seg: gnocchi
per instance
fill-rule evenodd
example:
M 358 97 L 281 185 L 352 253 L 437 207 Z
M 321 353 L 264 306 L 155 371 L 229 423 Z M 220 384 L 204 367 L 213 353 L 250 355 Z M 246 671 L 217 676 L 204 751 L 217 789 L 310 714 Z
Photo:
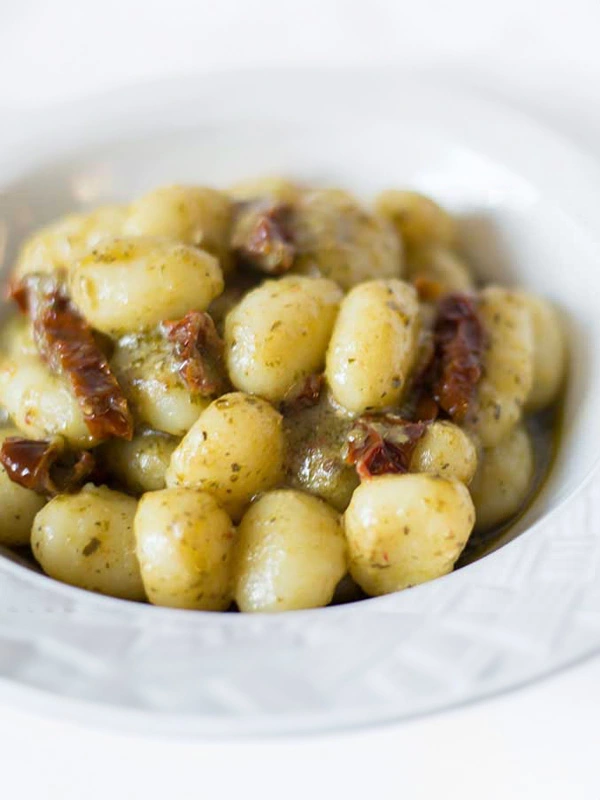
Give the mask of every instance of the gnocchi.
M 217 258 L 224 273 L 230 270 L 231 262 L 228 241 L 232 212 L 231 202 L 225 194 L 210 188 L 176 185 L 156 189 L 143 196 L 131 206 L 123 227 L 124 235 L 133 237 L 148 236 L 168 238 L 203 249 Z
M 405 245 L 409 248 L 414 248 L 429 244 L 438 245 L 451 248 L 455 245 L 457 238 L 456 225 L 451 216 L 432 199 L 414 191 L 404 191 L 390 190 L 381 193 L 377 198 L 375 207 L 379 214 L 393 224 Z
M 479 313 L 486 336 L 486 342 L 483 360 L 483 374 L 476 391 L 475 409 L 469 428 L 478 437 L 484 447 L 490 447 L 499 443 L 521 419 L 524 407 L 532 388 L 534 377 L 534 342 L 531 316 L 521 295 L 499 287 L 487 287 L 480 294 Z
M 0 404 L 5 407 L 17 428 L 30 438 L 47 438 L 60 435 L 76 446 L 84 448 L 90 447 L 98 443 L 87 427 L 81 408 L 64 377 L 51 372 L 39 356 L 0 358 Z
M 254 496 L 275 486 L 281 480 L 283 472 L 284 446 L 281 415 L 266 401 L 258 397 L 238 392 L 224 395 L 209 405 L 173 453 L 166 478 L 167 487 L 185 486 L 202 489 L 211 493 L 234 519 L 238 520 Z
M 48 576 L 80 588 L 160 606 L 205 611 L 278 612 L 352 602 L 405 589 L 447 574 L 478 553 L 479 543 L 501 535 L 532 498 L 551 461 L 554 426 L 568 367 L 567 337 L 560 315 L 550 302 L 525 291 L 480 284 L 457 219 L 432 199 L 412 190 L 381 192 L 370 208 L 347 191 L 311 187 L 277 176 L 253 179 L 223 189 L 182 184 L 159 187 L 130 202 L 69 215 L 31 235 L 12 266 L 8 294 L 19 308 L 0 327 L 0 546 L 27 549 Z
M 107 488 L 88 485 L 76 495 L 60 495 L 51 500 L 35 517 L 31 537 L 31 543 L 33 554 L 46 573 L 56 579 L 72 585 L 120 598 L 134 600 L 143 600 L 145 595 L 135 549 L 133 526 L 137 503 L 135 499 L 124 494 Z
M 126 208 L 121 206 L 106 206 L 87 213 L 69 215 L 37 232 L 24 244 L 16 263 L 13 276 L 17 281 L 32 273 L 63 271 L 68 272 L 79 258 L 106 238 L 121 235 L 127 212 Z
M 349 546 L 350 572 L 354 580 L 368 595 L 379 595 L 401 590 L 449 573 L 463 550 L 475 523 L 475 510 L 468 489 L 458 480 L 423 474 L 382 475 L 358 486 L 345 515 L 345 527 Z
M 336 587 L 347 571 L 346 544 L 338 513 L 321 500 L 293 490 L 279 490 L 266 493 L 253 504 L 241 521 L 236 552 L 235 583 L 235 599 L 241 611 L 268 612 L 319 607 L 328 604 L 332 598 Z
M 429 426 L 422 437 L 418 441 L 412 455 L 410 465 L 411 472 L 432 474 L 448 478 L 455 478 L 468 486 L 471 482 L 476 471 L 478 462 L 477 449 L 470 437 L 458 425 L 445 421 L 436 421 Z
M 224 610 L 230 605 L 232 597 L 232 561 L 235 532 L 230 518 L 219 506 L 213 496 L 205 492 L 187 488 L 171 488 L 145 494 L 139 504 L 134 523 L 136 549 L 146 593 L 150 602 L 163 606 L 214 611 Z
M 482 453 L 479 466 L 470 488 L 476 511 L 477 522 L 475 527 L 479 531 L 485 531 L 499 525 L 519 512 L 523 506 L 531 490 L 535 467 L 533 449 L 530 437 L 524 426 L 518 425 L 496 446 L 485 449 Z
M 419 306 L 416 292 L 408 285 L 398 280 L 365 282 L 354 288 L 344 297 L 327 352 L 326 377 L 336 402 L 353 413 L 386 408 L 398 404 L 406 387 L 415 356 L 420 323 Z
M 466 263 L 454 252 L 449 249 L 438 245 L 420 246 L 407 256 L 407 278 L 417 284 L 427 282 L 431 283 L 431 289 L 438 295 L 442 295 L 452 292 L 472 292 L 475 288 L 473 278 Z
M 70 271 L 69 286 L 74 303 L 94 328 L 110 335 L 125 333 L 151 327 L 167 319 L 182 317 L 191 309 L 204 310 L 223 289 L 223 276 L 218 261 L 209 253 L 179 242 L 156 237 L 123 237 L 104 240 L 80 259 Z
M 315 279 L 299 276 L 289 276 L 276 281 L 268 281 L 249 293 L 227 316 L 225 322 L 225 344 L 229 374 L 235 387 L 249 393 L 257 394 L 275 403 L 283 400 L 294 385 L 309 375 L 323 369 L 325 356 L 342 293 L 334 282 L 324 279 Z
M 304 193 L 298 204 L 295 236 L 298 250 L 296 269 L 312 275 L 318 275 L 335 280 L 345 291 L 356 284 L 374 278 L 393 278 L 401 276 L 403 268 L 403 253 L 400 239 L 394 235 L 392 227 L 383 217 L 368 213 L 358 205 L 352 195 L 339 190 L 319 190 Z
M 533 381 L 525 405 L 527 411 L 536 411 L 546 407 L 556 400 L 565 377 L 567 348 L 564 328 L 558 312 L 552 304 L 545 300 L 529 293 L 519 292 L 519 296 L 524 302 L 530 313 L 533 331 Z
M 164 489 L 166 485 L 166 474 L 171 457 L 179 442 L 178 438 L 147 429 L 136 434 L 131 441 L 120 439 L 112 439 L 101 447 L 101 455 L 102 463 L 127 490 L 136 495 Z
M 117 341 L 111 362 L 111 366 L 128 399 L 138 424 L 175 436 L 181 437 L 187 433 L 202 412 L 210 404 L 210 399 L 192 392 L 182 379 L 170 345 L 160 331 L 155 330 L 139 334 L 128 334 Z

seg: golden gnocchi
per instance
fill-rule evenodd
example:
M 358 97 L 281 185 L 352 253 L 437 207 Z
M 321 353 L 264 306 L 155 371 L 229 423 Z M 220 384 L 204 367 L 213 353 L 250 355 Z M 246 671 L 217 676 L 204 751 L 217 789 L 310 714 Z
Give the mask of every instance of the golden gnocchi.
M 203 310 L 223 291 L 223 276 L 218 261 L 209 253 L 186 244 L 158 237 L 135 237 L 131 236 L 104 240 L 80 258 L 70 272 L 69 287 L 72 298 L 77 307 L 94 328 L 110 335 L 135 331 L 154 326 L 165 320 L 182 316 L 191 308 Z
M 239 518 L 254 496 L 277 485 L 282 478 L 284 445 L 281 415 L 266 401 L 256 396 L 239 392 L 224 395 L 209 405 L 173 453 L 166 477 L 167 487 L 185 486 L 202 489 L 213 494 L 223 507 L 235 520 Z
M 295 385 L 310 375 L 323 369 L 326 351 L 337 314 L 341 291 L 333 281 L 296 276 L 289 276 L 276 281 L 268 281 L 249 293 L 227 316 L 225 322 L 225 344 L 229 375 L 235 387 L 246 392 L 259 395 L 273 402 L 281 402 Z
M 268 612 L 318 607 L 326 605 L 331 601 L 336 587 L 347 571 L 346 544 L 339 515 L 323 501 L 301 492 L 290 490 L 280 490 L 263 494 L 244 515 L 239 528 L 239 540 L 236 551 L 235 582 L 235 599 L 241 611 Z
M 549 301 L 520 290 L 480 284 L 476 264 L 465 257 L 456 218 L 433 199 L 411 190 L 381 192 L 370 208 L 346 190 L 315 188 L 277 176 L 254 179 L 223 188 L 178 184 L 156 188 L 128 203 L 68 215 L 34 233 L 23 245 L 11 270 L 8 294 L 18 308 L 0 328 L 0 546 L 29 551 L 45 573 L 59 581 L 114 597 L 181 609 L 208 611 L 274 612 L 315 608 L 400 591 L 447 574 L 512 522 L 530 500 L 549 466 L 556 417 L 568 368 L 567 336 L 559 313 Z
M 416 292 L 412 287 L 398 280 L 364 282 L 352 289 L 344 299 L 329 344 L 325 374 L 335 400 L 352 414 L 397 406 L 405 391 L 415 356 L 420 323 L 419 308 Z
M 362 484 L 354 493 L 345 517 L 345 527 L 348 540 L 351 575 L 368 595 L 379 595 L 401 590 L 449 573 L 466 545 L 475 523 L 475 510 L 468 489 L 460 481 L 422 474 L 382 475 Z
M 88 485 L 75 495 L 61 495 L 54 498 L 37 514 L 33 523 L 31 542 L 33 553 L 46 573 L 57 580 L 104 594 L 134 600 L 142 600 L 145 596 L 138 561 L 135 554 L 133 526 L 137 505 L 136 499 L 107 488 Z
M 220 507 L 212 495 L 198 490 L 186 488 L 173 488 L 144 494 L 139 504 L 134 523 L 136 550 L 146 594 L 151 603 L 172 607 L 214 611 L 225 610 L 231 604 L 233 579 L 232 566 L 235 531 L 230 518 Z

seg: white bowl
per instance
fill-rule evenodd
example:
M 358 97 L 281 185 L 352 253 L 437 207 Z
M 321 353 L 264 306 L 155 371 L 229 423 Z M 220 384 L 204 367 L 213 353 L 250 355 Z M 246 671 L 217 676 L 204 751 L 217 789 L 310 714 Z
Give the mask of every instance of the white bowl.
M 277 615 L 227 615 L 162 609 L 103 597 L 62 585 L 28 569 L 8 554 L 0 559 L 0 688 L 2 697 L 87 721 L 143 731 L 223 735 L 325 729 L 395 720 L 461 703 L 535 679 L 600 649 L 600 593 L 594 579 L 600 552 L 600 535 L 584 527 L 567 532 L 553 523 L 552 512 L 588 479 L 596 464 L 600 430 L 596 401 L 600 394 L 600 248 L 600 169 L 568 144 L 518 114 L 448 88 L 421 85 L 389 72 L 303 72 L 239 73 L 165 82 L 115 92 L 20 120 L 12 129 L 0 128 L 0 248 L 8 265 L 23 234 L 64 212 L 108 201 L 125 200 L 157 184 L 182 181 L 221 185 L 260 173 L 283 174 L 319 183 L 349 187 L 366 197 L 385 187 L 412 186 L 432 194 L 462 217 L 466 243 L 483 276 L 530 287 L 555 299 L 564 310 L 571 337 L 572 366 L 559 455 L 543 491 L 513 529 L 514 541 L 490 555 L 440 580 L 398 594 L 346 606 Z

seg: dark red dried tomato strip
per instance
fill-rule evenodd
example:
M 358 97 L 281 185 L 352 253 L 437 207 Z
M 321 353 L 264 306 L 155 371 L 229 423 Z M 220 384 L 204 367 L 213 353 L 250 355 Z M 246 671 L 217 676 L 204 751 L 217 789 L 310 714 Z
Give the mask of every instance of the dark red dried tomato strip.
M 468 295 L 450 294 L 439 300 L 430 347 L 423 350 L 420 364 L 416 369 L 407 403 L 410 418 L 418 420 L 432 420 L 440 415 L 461 424 L 468 415 L 482 371 L 482 363 L 485 341 L 485 334 L 477 312 L 476 299 Z
M 225 371 L 223 360 L 224 344 L 218 334 L 211 316 L 205 312 L 191 311 L 181 320 L 163 322 L 163 329 L 168 339 L 174 343 L 176 356 L 180 362 L 179 373 L 190 390 L 205 396 L 221 393 L 226 390 Z
M 362 482 L 374 476 L 393 473 L 402 474 L 409 472 L 411 458 L 417 443 L 427 429 L 427 422 L 410 422 L 394 414 L 367 415 L 358 419 L 349 435 L 346 462 L 354 465 Z
M 436 347 L 437 375 L 432 387 L 432 397 L 454 422 L 462 422 L 467 415 L 482 373 L 482 360 L 485 340 L 483 328 L 478 316 L 475 299 L 466 295 L 452 294 L 445 297 L 440 301 L 434 331 Z
M 324 383 L 324 375 L 315 373 L 308 376 L 293 387 L 281 404 L 281 411 L 285 413 L 292 413 L 315 406 L 319 400 Z
M 58 494 L 76 491 L 91 475 L 95 467 L 95 457 L 87 451 L 71 450 L 66 447 L 64 440 L 58 438 L 51 440 L 32 440 L 16 437 L 7 437 L 0 448 L 0 461 L 12 481 L 39 494 L 53 496 Z
M 17 290 L 22 297 L 33 323 L 34 338 L 40 354 L 53 370 L 67 375 L 84 416 L 89 432 L 97 439 L 116 437 L 130 440 L 133 435 L 133 420 L 124 394 L 109 366 L 107 359 L 95 340 L 92 329 L 75 308 L 63 287 L 49 276 L 36 276 L 24 280 L 22 289 Z
M 292 230 L 292 208 L 287 204 L 259 200 L 241 206 L 237 219 L 234 225 L 231 240 L 232 249 L 240 262 L 268 274 L 281 274 L 290 270 L 293 265 L 295 254 Z

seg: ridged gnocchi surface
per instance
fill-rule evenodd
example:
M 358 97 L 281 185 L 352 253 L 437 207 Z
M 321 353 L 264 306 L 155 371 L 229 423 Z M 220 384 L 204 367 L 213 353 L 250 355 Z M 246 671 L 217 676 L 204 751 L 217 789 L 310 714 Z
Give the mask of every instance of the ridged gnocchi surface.
M 68 214 L 29 236 L 12 266 L 7 289 L 14 306 L 0 330 L 0 546 L 27 549 L 47 575 L 74 586 L 124 599 L 195 611 L 261 613 L 315 608 L 403 590 L 446 574 L 516 518 L 534 495 L 550 464 L 561 397 L 568 375 L 568 342 L 561 309 L 528 291 L 481 284 L 456 218 L 434 199 L 412 190 L 386 190 L 367 205 L 346 190 L 316 187 L 283 177 L 267 175 L 220 188 L 180 183 L 155 188 L 127 203 Z

